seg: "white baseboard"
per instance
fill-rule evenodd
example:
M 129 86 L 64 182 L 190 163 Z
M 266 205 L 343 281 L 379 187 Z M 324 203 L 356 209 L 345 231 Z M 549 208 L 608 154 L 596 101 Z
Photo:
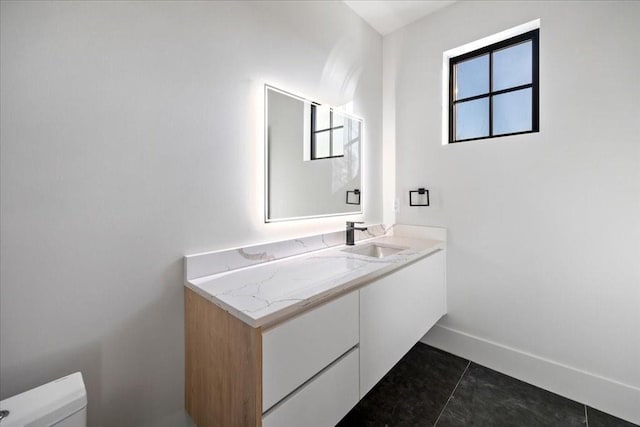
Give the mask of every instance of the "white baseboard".
M 640 424 L 640 388 L 587 372 L 547 359 L 456 330 L 444 326 L 436 325 L 422 338 L 422 342 L 526 382 L 636 424 Z

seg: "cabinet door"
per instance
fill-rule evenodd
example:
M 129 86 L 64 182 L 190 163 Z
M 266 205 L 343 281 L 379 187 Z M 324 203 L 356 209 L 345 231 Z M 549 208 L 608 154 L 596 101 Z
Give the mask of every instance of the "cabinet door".
M 360 398 L 364 396 L 446 312 L 445 275 L 445 251 L 442 250 L 379 279 L 360 289 Z

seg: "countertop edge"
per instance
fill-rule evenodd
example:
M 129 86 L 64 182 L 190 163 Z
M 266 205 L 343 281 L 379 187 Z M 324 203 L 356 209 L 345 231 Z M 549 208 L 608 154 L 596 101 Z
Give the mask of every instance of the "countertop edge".
M 362 275 L 310 296 L 283 308 L 256 319 L 249 316 L 242 311 L 222 301 L 188 280 L 184 282 L 184 286 L 250 326 L 254 328 L 269 328 L 283 322 L 312 308 L 327 302 L 357 288 L 365 285 L 374 280 L 442 250 L 446 249 L 446 241 L 439 241 L 439 243 L 430 248 L 406 258 L 403 262 L 393 263 L 369 273 Z M 366 241 L 373 242 L 379 238 L 373 238 Z

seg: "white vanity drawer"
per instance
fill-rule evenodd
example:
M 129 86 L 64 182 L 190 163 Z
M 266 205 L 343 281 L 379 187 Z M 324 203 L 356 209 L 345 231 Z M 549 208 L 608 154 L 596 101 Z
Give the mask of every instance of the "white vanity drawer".
M 354 349 L 311 381 L 276 406 L 263 417 L 262 427 L 324 427 L 336 425 L 357 403 L 359 399 L 359 348 Z
M 262 341 L 263 362 L 262 367 L 263 413 L 330 364 L 359 342 L 359 299 L 357 291 L 343 296 L 263 332 Z

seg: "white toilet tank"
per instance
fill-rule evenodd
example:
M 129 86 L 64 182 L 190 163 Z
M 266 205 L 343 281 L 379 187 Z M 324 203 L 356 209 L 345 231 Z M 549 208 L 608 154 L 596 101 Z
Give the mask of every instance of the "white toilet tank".
M 4 417 L 0 418 L 0 427 L 86 427 L 86 417 L 87 397 L 81 372 L 77 372 L 7 399 L 0 401 L 0 410 Z

